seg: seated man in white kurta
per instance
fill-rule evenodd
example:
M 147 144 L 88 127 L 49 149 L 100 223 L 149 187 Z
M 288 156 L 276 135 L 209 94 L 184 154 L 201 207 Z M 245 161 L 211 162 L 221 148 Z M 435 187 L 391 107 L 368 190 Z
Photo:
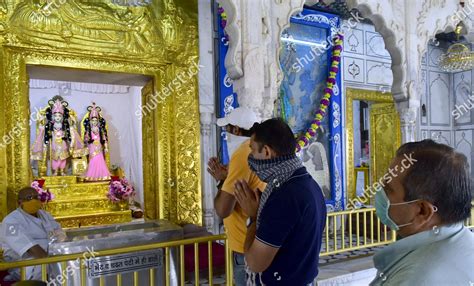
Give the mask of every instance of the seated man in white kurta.
M 43 258 L 48 256 L 48 245 L 51 237 L 61 238 L 65 237 L 61 227 L 48 212 L 40 209 L 42 205 L 39 199 L 37 191 L 30 187 L 19 190 L 18 199 L 19 207 L 4 218 L 1 229 L 2 245 L 4 253 L 4 259 L 6 262 L 37 258 Z M 41 266 L 26 267 L 26 276 L 27 280 L 41 280 Z M 8 281 L 16 281 L 20 279 L 20 273 L 19 269 L 9 269 L 9 275 L 4 279 Z

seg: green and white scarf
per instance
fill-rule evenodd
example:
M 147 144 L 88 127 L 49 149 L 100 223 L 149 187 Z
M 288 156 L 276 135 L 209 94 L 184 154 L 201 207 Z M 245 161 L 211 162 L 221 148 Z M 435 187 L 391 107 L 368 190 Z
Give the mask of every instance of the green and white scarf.
M 287 181 L 295 171 L 303 166 L 301 160 L 294 154 L 292 154 L 271 159 L 261 160 L 255 159 L 251 154 L 248 159 L 248 163 L 250 168 L 263 182 L 268 183 L 261 197 L 257 214 L 256 225 L 258 230 L 260 223 L 260 215 L 268 199 L 276 188 L 277 189 Z M 256 280 L 258 275 L 261 280 L 261 273 L 254 273 L 246 266 L 246 271 L 248 275 L 247 284 L 249 286 L 257 285 Z M 260 279 L 260 285 L 264 285 Z

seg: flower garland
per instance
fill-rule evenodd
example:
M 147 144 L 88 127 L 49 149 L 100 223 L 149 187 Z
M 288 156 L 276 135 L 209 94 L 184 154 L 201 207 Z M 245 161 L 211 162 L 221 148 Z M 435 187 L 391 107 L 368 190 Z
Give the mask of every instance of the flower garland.
M 334 46 L 332 51 L 331 62 L 331 66 L 328 77 L 326 81 L 326 87 L 324 90 L 324 94 L 320 102 L 319 108 L 314 119 L 311 123 L 311 126 L 307 130 L 304 135 L 300 136 L 300 137 L 297 141 L 296 153 L 309 144 L 310 139 L 312 139 L 316 134 L 317 129 L 320 127 L 324 117 L 327 113 L 327 110 L 329 106 L 331 97 L 334 93 L 333 92 L 333 88 L 336 84 L 336 78 L 339 73 L 339 66 L 341 59 L 342 48 L 343 40 L 343 34 L 337 34 L 334 41 Z
M 44 181 L 41 183 L 36 180 L 31 183 L 31 187 L 35 189 L 37 192 L 39 196 L 39 200 L 43 203 L 46 203 L 51 201 L 54 199 L 54 195 L 47 189 L 47 190 L 42 189 Z
M 224 38 L 220 40 L 222 40 L 225 46 L 226 45 L 227 45 L 229 40 L 229 36 L 228 35 L 225 31 L 225 28 L 227 24 L 227 15 L 224 9 L 221 5 L 218 5 L 218 14 L 219 14 L 221 19 L 220 24 L 220 25 L 223 30 L 224 34 Z

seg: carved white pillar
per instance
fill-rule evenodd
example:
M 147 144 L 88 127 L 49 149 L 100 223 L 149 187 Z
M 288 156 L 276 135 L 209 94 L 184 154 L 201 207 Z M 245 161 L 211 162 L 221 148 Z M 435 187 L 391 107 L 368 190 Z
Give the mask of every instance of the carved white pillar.
M 203 206 L 203 219 L 204 225 L 207 229 L 209 231 L 213 233 L 217 233 L 219 224 L 214 209 L 213 201 L 217 191 L 215 181 L 206 170 L 207 168 L 207 163 L 211 157 L 215 154 L 215 132 L 213 132 L 214 127 L 213 118 L 215 117 L 214 110 L 214 106 L 201 106 L 200 118 L 201 122 L 201 168 L 202 172 L 201 176 L 202 180 L 202 192 L 203 196 L 202 200 Z
M 404 143 L 413 142 L 417 140 L 416 132 L 417 128 L 417 114 L 418 108 L 410 107 L 407 106 L 403 103 L 397 105 L 400 118 L 400 122 L 402 139 L 402 144 Z
M 214 209 L 213 201 L 216 191 L 216 185 L 214 179 L 206 172 L 208 159 L 216 154 L 216 137 L 214 125 L 215 117 L 215 100 L 213 59 L 213 20 L 211 0 L 199 0 L 198 6 L 199 12 L 199 46 L 200 52 L 199 91 L 200 112 L 201 134 L 201 171 L 202 193 L 203 223 L 209 232 L 217 233 L 219 225 Z
M 262 0 L 254 0 L 250 1 L 242 0 L 221 0 L 220 2 L 228 16 L 228 24 L 225 31 L 229 34 L 230 44 L 226 66 L 230 78 L 233 79 L 233 87 L 238 96 L 240 106 L 244 106 L 259 111 L 263 100 L 264 84 L 263 80 L 264 76 L 264 56 L 266 52 L 264 49 L 262 31 Z
M 234 90 L 237 94 L 241 105 L 254 109 L 260 113 L 263 118 L 271 118 L 274 106 L 273 102 L 277 98 L 281 77 L 278 54 L 280 43 L 280 37 L 282 30 L 288 26 L 290 16 L 302 9 L 305 0 L 276 1 L 272 0 L 220 0 L 219 2 L 227 13 L 228 19 L 226 30 L 229 36 L 229 49 L 225 62 L 229 77 L 234 80 Z

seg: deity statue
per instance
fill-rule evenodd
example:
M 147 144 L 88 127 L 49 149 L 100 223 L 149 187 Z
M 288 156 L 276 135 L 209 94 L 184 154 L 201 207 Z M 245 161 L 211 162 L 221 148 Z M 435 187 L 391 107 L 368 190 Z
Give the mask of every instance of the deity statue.
M 184 13 L 181 8 L 177 8 L 173 1 L 167 0 L 169 1 L 164 1 L 165 5 L 165 12 L 166 12 L 161 20 L 161 25 L 160 25 L 162 33 L 163 39 L 169 46 L 173 50 L 177 50 L 179 45 L 179 36 L 181 28 L 184 22 Z
M 88 112 L 83 120 L 83 134 L 84 142 L 88 145 L 89 153 L 89 162 L 88 167 L 83 176 L 86 181 L 95 181 L 110 180 L 111 176 L 106 161 L 105 157 L 108 152 L 108 142 L 106 121 L 101 114 L 101 108 L 94 103 L 87 108 Z
M 37 124 L 37 133 L 36 138 L 32 147 L 31 156 L 32 160 L 41 162 L 39 169 L 39 176 L 46 175 L 47 155 L 49 150 L 52 173 L 53 176 L 66 175 L 66 169 L 67 159 L 71 157 L 76 158 L 87 155 L 87 149 L 85 148 L 77 131 L 75 113 L 73 110 L 68 108 L 68 103 L 59 96 L 55 96 L 48 102 L 48 106 L 39 113 Z

